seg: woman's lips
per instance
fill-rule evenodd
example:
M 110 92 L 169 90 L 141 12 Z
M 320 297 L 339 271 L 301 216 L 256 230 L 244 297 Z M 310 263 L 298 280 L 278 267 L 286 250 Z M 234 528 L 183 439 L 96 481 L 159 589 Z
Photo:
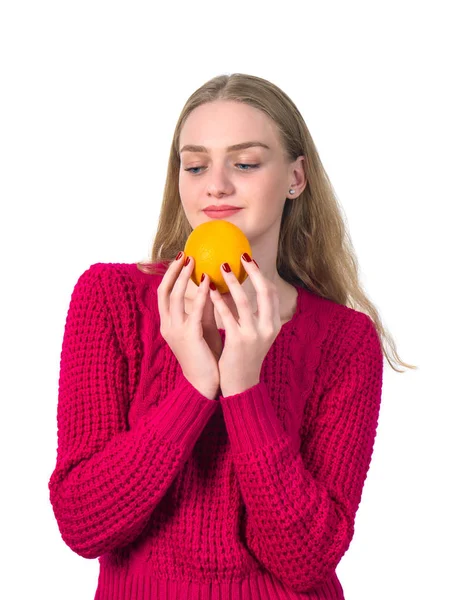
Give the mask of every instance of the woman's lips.
M 222 218 L 230 216 L 236 213 L 241 210 L 243 209 L 241 208 L 233 208 L 235 209 L 215 210 L 207 210 L 207 209 L 203 211 L 206 215 L 212 218 Z

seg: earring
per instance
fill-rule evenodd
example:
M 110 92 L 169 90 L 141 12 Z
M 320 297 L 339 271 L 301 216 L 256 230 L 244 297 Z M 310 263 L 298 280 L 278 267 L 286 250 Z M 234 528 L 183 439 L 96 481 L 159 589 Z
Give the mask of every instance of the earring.
M 295 190 L 294 189 L 290 189 L 289 192 L 291 194 L 295 193 Z

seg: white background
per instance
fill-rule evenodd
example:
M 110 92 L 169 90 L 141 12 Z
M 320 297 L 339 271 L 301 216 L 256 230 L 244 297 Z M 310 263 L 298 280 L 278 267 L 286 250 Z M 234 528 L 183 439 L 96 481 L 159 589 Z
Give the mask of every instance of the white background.
M 392 600 L 453 598 L 457 591 L 458 538 L 457 481 L 458 324 L 457 279 L 458 133 L 458 21 L 454 16 L 455 2 L 371 2 L 192 2 L 156 4 L 149 2 L 54 1 L 29 2 L 3 1 L 0 11 L 0 232 L 2 264 L 1 308 L 2 396 L 2 571 L 0 595 L 4 600 L 37 598 L 77 600 L 94 598 L 99 562 L 75 555 L 61 539 L 48 497 L 48 481 L 55 464 L 57 439 L 56 412 L 61 344 L 70 295 L 79 276 L 94 262 L 134 262 L 148 258 L 157 224 L 173 130 L 186 98 L 214 75 L 241 72 L 267 78 L 285 91 L 300 108 L 343 208 L 360 264 L 363 285 L 395 339 L 401 358 L 420 369 L 397 375 L 385 362 L 383 400 L 373 458 L 357 517 L 354 540 L 337 569 L 347 600 Z

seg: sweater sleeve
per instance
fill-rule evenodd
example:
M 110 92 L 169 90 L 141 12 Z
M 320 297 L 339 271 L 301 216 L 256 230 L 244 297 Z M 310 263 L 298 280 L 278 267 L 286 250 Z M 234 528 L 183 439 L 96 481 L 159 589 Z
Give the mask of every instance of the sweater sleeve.
M 61 355 L 57 413 L 58 441 L 56 466 L 48 482 L 50 499 L 62 538 L 73 551 L 85 558 L 94 558 L 131 542 L 142 532 L 154 510 L 189 457 L 198 438 L 219 403 L 201 395 L 181 374 L 176 388 L 157 406 L 153 406 L 129 429 L 127 418 L 128 405 L 127 361 L 116 333 L 122 331 L 122 323 L 114 323 L 102 282 L 110 274 L 109 265 L 99 263 L 90 267 L 80 276 L 73 291 L 66 319 Z M 121 308 L 123 300 L 121 296 L 113 299 Z M 120 309 L 120 316 L 127 311 Z
M 306 432 L 302 425 L 299 451 L 295 451 L 295 445 L 283 428 L 275 413 L 265 384 L 261 382 L 240 394 L 220 398 L 233 451 L 235 467 L 247 512 L 246 543 L 251 552 L 272 574 L 296 592 L 307 592 L 330 577 L 349 546 L 354 533 L 354 523 L 371 459 L 379 416 L 382 388 L 383 357 L 379 337 L 371 320 L 363 313 L 358 313 L 354 342 L 340 374 L 322 395 L 315 420 Z

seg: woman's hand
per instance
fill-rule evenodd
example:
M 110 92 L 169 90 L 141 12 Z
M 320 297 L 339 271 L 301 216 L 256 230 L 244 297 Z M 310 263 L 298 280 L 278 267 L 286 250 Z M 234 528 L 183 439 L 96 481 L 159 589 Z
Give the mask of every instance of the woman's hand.
M 219 373 L 218 366 L 219 350 L 216 336 L 220 336 L 215 322 L 210 315 L 206 299 L 208 293 L 210 280 L 208 274 L 200 285 L 193 301 L 192 313 L 188 315 L 185 311 L 185 293 L 193 268 L 194 260 L 191 256 L 188 265 L 183 264 L 184 252 L 178 260 L 172 261 L 161 282 L 157 289 L 158 307 L 160 318 L 160 333 L 168 344 L 178 361 L 185 377 L 201 394 L 211 399 L 216 399 L 219 386 Z M 207 344 L 209 340 L 212 347 Z
M 235 319 L 231 311 L 224 301 L 218 290 L 210 290 L 210 297 L 217 309 L 225 329 L 226 336 L 225 345 L 218 364 L 220 376 L 220 386 L 223 396 L 228 396 L 240 393 L 255 385 L 259 382 L 262 363 L 272 344 L 281 330 L 280 305 L 279 296 L 275 284 L 264 277 L 253 261 L 247 262 L 242 259 L 242 263 L 252 282 L 257 294 L 257 302 L 258 310 L 252 314 L 250 301 L 233 272 L 224 272 L 223 265 L 220 267 L 237 309 L 239 320 Z
M 208 292 L 210 289 L 207 284 L 207 288 L 205 292 L 206 298 L 205 306 L 203 310 L 202 321 L 203 336 L 214 356 L 217 364 L 221 356 L 223 347 L 222 340 L 220 333 L 218 330 L 214 313 L 214 306 L 212 301 Z M 207 279 L 209 279 L 207 275 Z

